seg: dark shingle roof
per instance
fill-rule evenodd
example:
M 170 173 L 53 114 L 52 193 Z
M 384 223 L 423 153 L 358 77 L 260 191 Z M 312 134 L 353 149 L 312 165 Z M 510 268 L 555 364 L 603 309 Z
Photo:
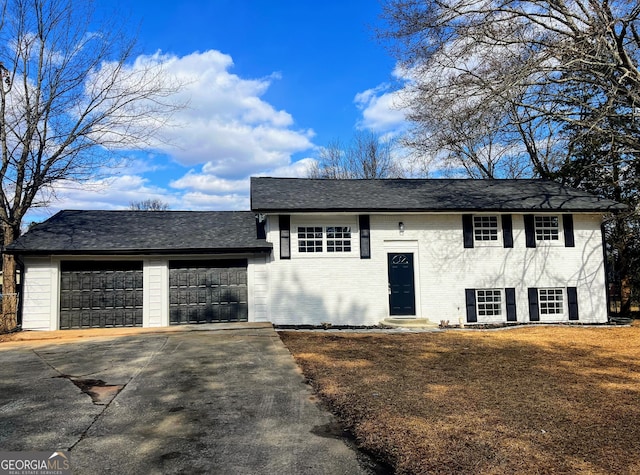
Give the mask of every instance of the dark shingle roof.
M 484 211 L 511 211 L 556 210 L 578 212 L 596 211 L 600 212 L 627 209 L 624 205 L 549 181 L 541 180 L 406 179 L 345 180 L 253 177 L 251 181 L 251 209 L 258 212 L 333 211 Z
M 76 211 L 66 210 L 58 213 L 48 220 L 34 227 L 7 248 L 7 252 L 30 254 L 102 254 L 181 253 L 261 252 L 268 251 L 272 246 L 263 239 L 257 239 L 255 217 L 253 212 L 130 211 Z

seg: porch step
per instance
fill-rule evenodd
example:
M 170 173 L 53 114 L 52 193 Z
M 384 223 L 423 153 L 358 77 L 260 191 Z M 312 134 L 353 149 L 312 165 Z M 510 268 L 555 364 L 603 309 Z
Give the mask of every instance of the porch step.
M 438 323 L 430 321 L 429 319 L 423 318 L 386 318 L 379 323 L 383 325 L 396 328 L 438 328 Z

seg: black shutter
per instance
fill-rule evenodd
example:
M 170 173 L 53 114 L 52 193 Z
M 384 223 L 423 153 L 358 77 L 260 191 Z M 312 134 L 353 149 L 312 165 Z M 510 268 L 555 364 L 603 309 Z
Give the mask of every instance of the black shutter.
M 266 239 L 266 231 L 265 227 L 266 223 L 266 216 L 257 214 L 255 217 L 256 223 L 256 227 L 257 239 Z
M 503 238 L 504 248 L 513 248 L 513 241 L 512 220 L 512 216 L 509 214 L 505 215 L 502 215 L 502 224 Z
M 563 217 L 563 222 L 565 243 L 565 247 L 575 247 L 574 232 L 573 219 L 573 215 L 569 214 L 565 214 Z
M 515 288 L 505 288 L 506 307 L 507 317 L 507 321 L 512 322 L 517 322 L 516 303 L 515 292 Z
M 579 318 L 578 310 L 577 289 L 576 287 L 568 287 L 567 290 L 568 308 L 569 316 L 569 320 L 578 320 Z
M 473 235 L 473 219 L 472 215 L 468 214 L 464 214 L 462 217 L 463 228 L 464 242 L 464 248 L 474 248 Z
M 472 323 L 477 322 L 476 303 L 475 289 L 465 289 L 466 303 L 466 310 L 467 322 Z
M 534 217 L 533 215 L 524 215 L 524 221 L 526 240 L 526 248 L 535 248 L 536 246 L 535 232 Z
M 371 259 L 370 244 L 370 219 L 369 215 L 360 215 L 359 218 L 360 245 L 360 255 L 361 259 Z
M 291 259 L 290 231 L 290 215 L 280 215 L 279 218 L 280 240 L 280 259 Z
M 529 310 L 529 321 L 540 321 L 538 298 L 538 292 L 537 288 L 528 288 Z

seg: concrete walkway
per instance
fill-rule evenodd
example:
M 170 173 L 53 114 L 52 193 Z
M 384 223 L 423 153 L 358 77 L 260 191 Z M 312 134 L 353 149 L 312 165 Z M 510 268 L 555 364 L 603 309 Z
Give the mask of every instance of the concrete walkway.
M 374 471 L 370 461 L 352 449 L 339 435 L 333 417 L 318 405 L 289 353 L 270 325 L 250 325 L 206 328 L 202 326 L 155 332 L 128 331 L 128 335 L 81 334 L 77 336 L 64 332 L 57 338 L 0 343 L 0 449 L 7 451 L 69 449 L 73 474 L 103 473 L 158 474 L 162 473 L 219 474 L 362 474 Z

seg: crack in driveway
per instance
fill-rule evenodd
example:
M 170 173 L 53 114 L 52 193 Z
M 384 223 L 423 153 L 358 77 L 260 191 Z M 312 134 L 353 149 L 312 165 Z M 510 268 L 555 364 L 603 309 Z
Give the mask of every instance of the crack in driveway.
M 71 451 L 75 447 L 81 442 L 122 390 L 132 381 L 140 375 L 154 359 L 155 357 L 163 351 L 169 340 L 169 336 L 166 336 L 159 348 L 151 352 L 146 362 L 138 367 L 123 385 L 109 384 L 100 379 L 95 379 L 85 378 L 89 375 L 98 374 L 111 368 L 112 365 L 101 370 L 93 372 L 80 376 L 65 374 L 59 370 L 42 355 L 34 349 L 31 350 L 40 360 L 58 374 L 52 378 L 61 378 L 69 380 L 85 394 L 91 397 L 92 403 L 96 406 L 102 406 L 101 410 L 96 414 L 88 425 L 82 432 L 78 438 L 67 450 Z

